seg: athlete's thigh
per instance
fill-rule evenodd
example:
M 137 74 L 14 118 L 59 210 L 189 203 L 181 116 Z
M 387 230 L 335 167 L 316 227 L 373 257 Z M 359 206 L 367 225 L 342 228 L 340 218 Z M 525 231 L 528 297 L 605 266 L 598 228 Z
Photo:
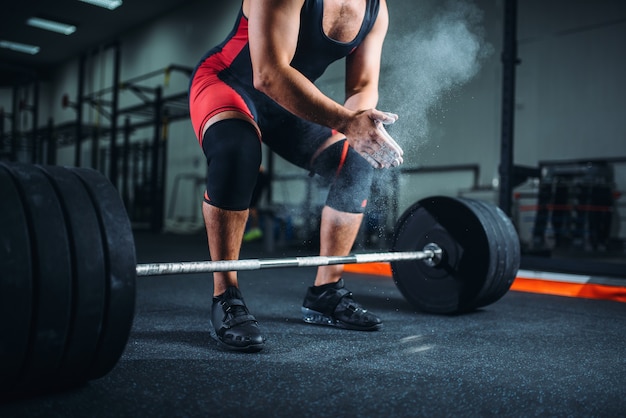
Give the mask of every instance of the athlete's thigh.
M 270 111 L 263 107 L 265 111 L 261 111 L 259 118 L 261 132 L 263 142 L 274 152 L 289 162 L 310 171 L 310 165 L 313 157 L 324 143 L 333 135 L 333 131 L 329 128 L 307 121 L 292 114 L 283 109 L 274 109 Z
M 194 77 L 191 84 L 189 94 L 189 104 L 190 116 L 194 131 L 201 144 L 208 122 L 222 114 L 235 113 L 242 115 L 242 117 L 252 122 L 256 119 L 254 104 L 244 91 L 236 88 L 222 80 L 217 73 L 207 71 L 203 74 L 199 70 Z

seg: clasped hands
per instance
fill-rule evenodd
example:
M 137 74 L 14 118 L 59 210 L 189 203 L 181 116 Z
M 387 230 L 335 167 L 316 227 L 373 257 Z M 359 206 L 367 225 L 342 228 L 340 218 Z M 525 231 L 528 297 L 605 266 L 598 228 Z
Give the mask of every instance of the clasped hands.
M 349 141 L 355 150 L 362 156 L 375 168 L 385 168 L 396 167 L 403 163 L 403 150 L 389 134 L 384 127 L 394 123 L 399 117 L 395 114 L 372 109 L 359 114 L 360 117 L 368 116 L 369 120 L 364 122 L 372 125 L 363 133 L 352 137 L 348 136 Z

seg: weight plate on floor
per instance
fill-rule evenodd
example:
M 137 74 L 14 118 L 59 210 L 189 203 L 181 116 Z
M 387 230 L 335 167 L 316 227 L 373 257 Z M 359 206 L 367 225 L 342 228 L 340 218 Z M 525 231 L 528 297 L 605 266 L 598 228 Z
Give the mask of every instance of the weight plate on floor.
M 457 313 L 475 309 L 473 303 L 484 285 L 491 263 L 489 242 L 483 226 L 476 213 L 459 199 L 440 196 L 420 200 L 405 211 L 396 224 L 393 251 L 422 251 L 427 244 L 433 242 L 439 245 L 444 251 L 443 260 L 433 268 L 420 260 L 391 263 L 395 283 L 401 292 L 412 305 L 421 310 L 436 313 Z
M 464 198 L 460 198 L 461 201 L 473 210 L 481 222 L 485 231 L 489 245 L 490 251 L 490 260 L 489 267 L 485 281 L 481 290 L 472 304 L 476 307 L 486 306 L 488 303 L 483 302 L 492 299 L 491 294 L 498 285 L 506 271 L 507 254 L 506 253 L 506 244 L 503 239 L 499 225 L 492 215 L 492 207 L 481 201 Z
M 136 258 L 132 231 L 128 217 L 119 193 L 103 175 L 94 170 L 82 168 L 70 169 L 83 183 L 90 197 L 94 208 L 99 220 L 105 259 L 106 281 L 106 288 L 107 296 L 105 304 L 105 311 L 100 340 L 96 352 L 93 364 L 88 371 L 89 379 L 95 379 L 103 376 L 113 369 L 123 352 L 129 336 L 134 315 L 135 297 Z
M 14 388 L 23 366 L 28 345 L 32 315 L 32 260 L 28 225 L 22 200 L 13 178 L 5 167 L 0 163 L 0 371 L 0 392 L 8 391 Z
M 500 208 L 496 208 L 495 215 L 496 213 L 501 222 L 499 224 L 504 231 L 505 239 L 508 245 L 508 254 L 510 257 L 510 261 L 508 265 L 509 268 L 505 275 L 505 280 L 502 281 L 502 287 L 501 292 L 507 293 L 516 278 L 521 264 L 521 246 L 519 236 L 514 224 L 511 220 Z
M 503 246 L 501 254 L 505 259 L 505 268 L 502 274 L 492 283 L 490 288 L 486 293 L 485 297 L 478 302 L 478 306 L 484 306 L 493 303 L 501 298 L 507 293 L 516 277 L 520 266 L 521 258 L 521 251 L 519 238 L 515 227 L 507 215 L 501 209 L 496 206 L 481 202 L 481 204 L 488 208 L 493 223 L 499 230 Z
M 94 359 L 100 335 L 104 311 L 106 273 L 99 221 L 91 200 L 81 181 L 67 169 L 53 166 L 40 167 L 54 186 L 63 210 L 67 226 L 73 270 L 73 290 L 71 324 L 66 346 L 58 378 L 59 382 L 76 383 L 88 380 L 87 371 Z
M 72 273 L 68 237 L 63 213 L 57 196 L 52 185 L 42 171 L 31 165 L 11 164 L 5 166 L 12 174 L 21 196 L 32 241 L 33 293 L 33 316 L 28 347 L 26 351 L 26 359 L 22 370 L 17 389 L 25 389 L 46 388 L 54 384 L 62 360 L 69 328 L 72 302 Z

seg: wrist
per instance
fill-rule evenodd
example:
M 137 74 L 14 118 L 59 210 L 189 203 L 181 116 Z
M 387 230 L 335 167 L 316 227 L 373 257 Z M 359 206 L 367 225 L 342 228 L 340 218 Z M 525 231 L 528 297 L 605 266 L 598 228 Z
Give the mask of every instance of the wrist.
M 336 119 L 331 127 L 341 133 L 346 134 L 351 121 L 355 119 L 360 112 L 346 108 L 347 107 L 342 107 L 340 111 L 336 113 Z

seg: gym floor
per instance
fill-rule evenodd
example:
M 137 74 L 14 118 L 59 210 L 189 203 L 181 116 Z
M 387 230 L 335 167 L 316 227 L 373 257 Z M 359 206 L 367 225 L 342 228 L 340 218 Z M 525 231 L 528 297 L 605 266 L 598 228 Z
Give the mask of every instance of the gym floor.
M 509 291 L 501 300 L 474 313 L 456 316 L 442 316 L 415 312 L 389 278 L 352 274 L 345 275 L 347 287 L 354 292 L 358 300 L 385 320 L 382 332 L 364 333 L 303 324 L 299 315 L 302 298 L 314 275 L 314 268 L 289 269 L 240 272 L 240 287 L 253 314 L 257 317 L 267 337 L 266 349 L 256 354 L 222 352 L 208 334 L 211 281 L 204 275 L 166 276 L 138 279 L 136 312 L 129 342 L 117 366 L 106 376 L 76 388 L 4 400 L 0 407 L 1 417 L 184 417 L 188 416 L 279 417 L 548 416 L 614 417 L 625 415 L 626 401 L 626 303 L 561 297 Z M 155 235 L 136 234 L 138 262 L 207 259 L 204 235 Z M 260 244 L 245 244 L 241 258 L 266 258 Z M 273 256 L 311 255 L 303 249 Z

